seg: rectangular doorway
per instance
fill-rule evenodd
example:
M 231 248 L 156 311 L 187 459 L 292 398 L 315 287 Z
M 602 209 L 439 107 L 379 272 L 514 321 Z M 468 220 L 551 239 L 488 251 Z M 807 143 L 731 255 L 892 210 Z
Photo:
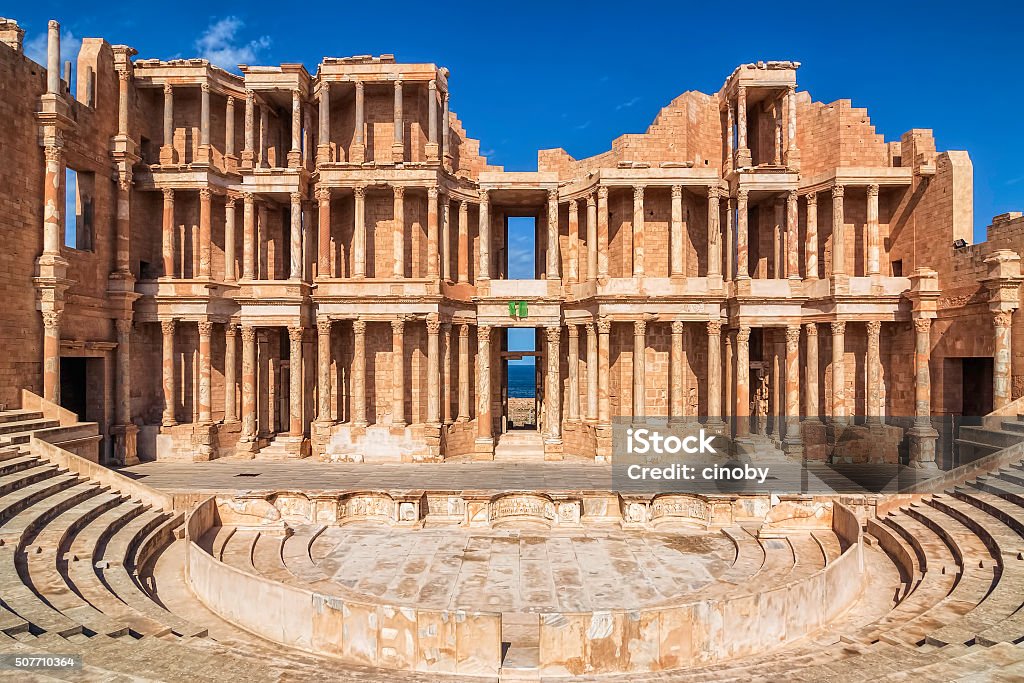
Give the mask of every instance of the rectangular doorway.
M 98 422 L 101 427 L 101 432 L 105 432 L 106 416 L 104 357 L 60 357 L 60 405 L 76 414 L 80 421 Z
M 962 400 L 961 415 L 965 418 L 976 418 L 990 413 L 993 409 L 994 398 L 993 393 L 993 359 L 989 357 L 962 358 L 961 371 Z
M 523 279 L 531 280 L 538 279 L 542 268 L 537 247 L 537 216 L 507 216 L 505 223 L 505 253 L 503 278 L 508 280 Z
M 532 328 L 519 328 L 513 327 L 505 330 L 502 358 L 503 381 L 502 386 L 503 410 L 503 431 L 518 430 L 536 430 L 538 426 L 537 421 L 538 392 L 537 380 L 536 331 Z

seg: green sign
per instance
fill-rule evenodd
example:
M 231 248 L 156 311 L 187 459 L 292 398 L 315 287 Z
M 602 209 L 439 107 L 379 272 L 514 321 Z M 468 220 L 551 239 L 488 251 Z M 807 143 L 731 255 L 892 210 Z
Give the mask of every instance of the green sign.
M 511 317 L 523 319 L 528 317 L 528 306 L 526 301 L 508 301 L 508 308 L 509 316 Z

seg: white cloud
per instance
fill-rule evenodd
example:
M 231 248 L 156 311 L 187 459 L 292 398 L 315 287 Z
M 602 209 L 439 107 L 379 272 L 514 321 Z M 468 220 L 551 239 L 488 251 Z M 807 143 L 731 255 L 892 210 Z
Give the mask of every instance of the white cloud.
M 633 106 L 640 101 L 641 97 L 633 97 L 633 98 L 616 106 L 616 110 L 620 110 L 624 108 L 628 108 Z
M 244 22 L 235 16 L 226 16 L 210 24 L 202 35 L 196 40 L 195 45 L 199 57 L 206 59 L 220 67 L 233 70 L 240 64 L 251 64 L 255 62 L 260 52 L 271 45 L 270 37 L 265 35 L 246 43 L 242 42 L 238 34 L 244 26 Z
M 591 124 L 591 120 L 588 120 L 583 123 L 575 126 L 576 131 L 577 130 L 584 130 L 588 128 Z
M 47 61 L 47 53 L 48 33 L 44 31 L 35 35 L 24 43 L 24 55 L 45 68 Z M 69 30 L 61 30 L 61 52 L 60 69 L 63 74 L 63 63 L 69 60 L 76 64 L 82 41 Z

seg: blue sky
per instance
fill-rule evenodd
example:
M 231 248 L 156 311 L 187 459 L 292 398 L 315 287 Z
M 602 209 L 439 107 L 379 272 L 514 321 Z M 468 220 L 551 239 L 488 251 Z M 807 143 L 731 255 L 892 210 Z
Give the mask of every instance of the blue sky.
M 975 2 L 801 3 L 723 3 L 515 2 L 316 2 L 316 16 L 291 4 L 248 2 L 201 5 L 202 11 L 185 12 L 181 3 L 37 3 L 4 9 L 26 29 L 27 52 L 44 53 L 46 20 L 60 19 L 69 45 L 87 35 L 135 46 L 140 58 L 206 55 L 225 64 L 303 62 L 311 72 L 322 56 L 394 53 L 400 61 L 430 61 L 451 68 L 452 107 L 492 161 L 511 170 L 534 170 L 537 149 L 561 146 L 577 158 L 603 152 L 618 134 L 643 132 L 664 105 L 686 89 L 715 92 L 736 65 L 755 60 L 790 59 L 802 62 L 797 83 L 819 101 L 851 98 L 855 106 L 867 108 L 876 129 L 890 141 L 914 126 L 934 129 L 938 148 L 969 150 L 975 170 L 975 240 L 981 240 L 992 215 L 1024 208 L 1024 90 L 1020 85 L 1019 58 L 1024 11 L 1020 4 Z

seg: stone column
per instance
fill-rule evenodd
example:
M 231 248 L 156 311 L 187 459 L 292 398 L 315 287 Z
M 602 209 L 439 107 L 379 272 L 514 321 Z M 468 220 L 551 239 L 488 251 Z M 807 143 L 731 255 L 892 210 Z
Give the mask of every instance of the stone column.
M 317 385 L 318 407 L 317 423 L 332 423 L 332 395 L 331 362 L 332 354 L 331 341 L 332 321 L 328 316 L 320 315 L 317 319 Z
M 394 140 L 392 148 L 392 161 L 395 163 L 401 163 L 404 159 L 404 128 L 403 105 L 403 81 L 400 79 L 395 81 L 394 86 Z
M 43 396 L 46 400 L 56 403 L 60 402 L 60 333 L 61 313 L 57 311 L 44 311 L 42 315 L 44 331 L 43 346 Z
M 457 256 L 458 260 L 457 277 L 460 284 L 469 282 L 469 259 L 470 255 L 469 248 L 468 225 L 468 202 L 462 199 L 459 204 L 458 223 L 458 245 Z
M 723 274 L 725 280 L 730 281 L 735 280 L 735 239 L 736 225 L 733 217 L 736 212 L 736 199 L 731 197 L 726 197 L 726 226 L 724 238 L 725 238 L 725 257 L 723 262 L 724 266 Z
M 255 159 L 255 94 L 253 90 L 247 88 L 246 93 L 244 120 L 244 134 L 242 158 L 242 167 L 248 169 L 253 168 Z
M 806 343 L 805 374 L 805 387 L 804 394 L 806 398 L 806 406 L 805 411 L 807 421 L 818 423 L 820 413 L 819 404 L 818 371 L 819 365 L 818 361 L 819 347 L 817 323 L 805 323 Z
M 241 441 L 246 442 L 254 441 L 257 433 L 256 406 L 256 372 L 257 368 L 256 355 L 256 328 L 244 324 L 241 329 L 242 345 L 242 417 Z
M 546 277 L 550 280 L 555 280 L 559 278 L 559 248 L 558 225 L 558 189 L 548 189 L 547 218 L 548 226 L 546 252 Z
M 364 121 L 364 83 L 361 81 L 356 81 L 354 88 L 355 88 L 354 102 L 355 110 L 354 134 L 350 161 L 357 164 L 365 162 Z
M 994 324 L 993 403 L 994 408 L 998 410 L 1008 404 L 1011 400 L 1011 370 L 1012 360 L 1011 347 L 1012 311 L 1001 311 L 994 314 L 993 320 Z
M 726 130 L 725 134 L 726 146 L 726 163 L 728 170 L 734 166 L 734 152 L 735 122 L 734 107 L 731 101 L 726 105 Z
M 406 423 L 404 412 L 405 381 L 404 374 L 404 318 L 398 318 L 391 321 L 392 333 L 392 353 L 391 358 L 393 386 L 393 408 L 392 425 L 398 427 L 404 427 Z
M 452 283 L 451 272 L 451 251 L 450 228 L 451 219 L 450 212 L 450 196 L 446 193 L 441 191 L 441 264 L 442 278 L 445 282 Z
M 880 424 L 882 411 L 881 396 L 880 332 L 882 322 L 874 320 L 866 322 L 867 338 L 867 352 L 866 356 L 867 372 L 867 408 L 866 423 L 871 424 Z
M 670 276 L 677 276 L 685 275 L 684 268 L 683 221 L 683 198 L 681 185 L 672 185 L 671 191 L 670 246 Z
M 303 363 L 302 354 L 304 330 L 303 326 L 288 326 L 288 335 L 290 344 L 289 355 L 289 435 L 294 436 L 300 436 L 304 435 L 303 418 Z
M 115 325 L 117 336 L 116 367 L 116 376 L 117 394 L 115 418 L 117 424 L 125 426 L 131 424 L 131 359 L 130 348 L 132 324 L 131 319 L 120 319 L 115 319 Z
M 175 319 L 161 320 L 162 344 L 162 382 L 164 405 L 162 420 L 162 425 L 168 427 L 176 425 L 175 410 L 176 395 L 174 345 Z
M 428 140 L 426 148 L 426 155 L 428 160 L 436 161 L 438 159 L 437 110 L 438 105 L 436 79 L 432 79 L 428 81 Z
M 168 83 L 163 86 L 164 96 L 163 121 L 163 143 L 160 152 L 160 158 L 159 160 L 161 164 L 171 164 L 175 163 L 174 142 L 173 107 L 173 87 Z
M 200 121 L 200 138 L 196 162 L 209 164 L 211 160 L 210 129 L 210 86 L 207 82 L 200 85 L 201 94 Z
M 591 192 L 587 197 L 587 213 L 586 217 L 587 225 L 587 264 L 588 262 L 587 272 L 588 280 L 592 281 L 596 280 L 598 271 L 598 240 L 597 217 L 597 209 L 595 193 Z
M 404 264 L 405 223 L 404 200 L 405 186 L 395 185 L 393 189 L 393 214 L 394 218 L 393 239 L 393 276 L 401 279 L 405 275 Z
M 595 324 L 587 322 L 586 326 L 587 352 L 586 360 L 587 374 L 587 411 L 586 416 L 588 421 L 596 421 L 598 416 L 598 347 Z
M 867 275 L 877 275 L 880 271 L 880 245 L 878 207 L 879 185 L 871 184 L 867 188 Z
M 576 200 L 572 199 L 568 203 L 569 215 L 568 219 L 569 241 L 569 253 L 567 273 L 567 277 L 568 281 L 574 283 L 579 281 L 579 266 L 578 262 L 579 244 L 579 223 L 578 204 Z
M 805 248 L 805 277 L 809 280 L 818 280 L 818 239 L 817 216 L 817 193 L 812 191 L 805 196 L 806 202 Z
M 567 323 L 568 339 L 568 393 L 567 422 L 579 422 L 580 416 L 579 383 L 579 329 L 575 323 Z
M 238 160 L 235 154 L 235 98 L 229 94 L 226 98 L 225 113 L 225 164 L 230 170 L 234 170 Z
M 785 428 L 784 448 L 787 454 L 798 455 L 802 453 L 802 445 L 800 429 L 800 387 L 799 383 L 800 365 L 799 351 L 800 335 L 800 325 L 787 325 L 786 330 L 785 386 L 785 415 L 786 419 Z
M 428 279 L 436 280 L 439 275 L 438 255 L 439 251 L 438 220 L 438 200 L 439 192 L 437 187 L 427 187 L 427 258 L 426 275 Z
M 351 373 L 352 409 L 352 422 L 355 427 L 367 427 L 365 374 L 366 368 L 365 338 L 366 328 L 366 321 L 356 318 L 353 322 L 353 356 Z
M 199 367 L 198 402 L 198 421 L 203 424 L 212 423 L 211 379 L 212 367 L 211 338 L 213 323 L 209 321 L 199 321 L 198 325 L 199 341 L 199 351 L 198 355 Z
M 736 233 L 736 243 L 737 265 L 736 280 L 750 279 L 748 261 L 748 217 L 747 210 L 748 190 L 740 188 L 737 192 Z
M 722 389 L 721 331 L 722 325 L 721 320 L 712 320 L 707 323 L 708 345 L 708 398 L 707 402 L 708 408 L 708 425 L 715 426 L 723 424 L 721 403 Z
M 449 102 L 449 94 L 446 89 L 442 95 L 442 135 L 441 139 L 442 145 L 442 159 L 450 159 L 450 125 Z
M 489 441 L 492 437 L 490 367 L 490 346 L 491 330 L 489 326 L 482 325 L 477 327 L 478 350 L 477 355 L 477 439 L 481 441 Z
M 491 237 L 490 232 L 489 201 L 489 195 L 488 190 L 480 189 L 479 218 L 478 232 L 479 240 L 479 273 L 476 279 L 481 280 L 486 280 L 490 279 L 490 254 L 489 250 Z
M 774 213 L 772 243 L 772 260 L 773 270 L 772 277 L 775 279 L 781 279 L 786 277 L 786 265 L 785 236 L 783 224 L 785 220 L 785 205 L 781 197 L 776 197 L 773 205 Z
M 832 219 L 832 238 L 833 242 L 832 257 L 832 275 L 845 275 L 845 237 L 844 214 L 844 186 L 837 184 L 832 189 L 833 204 Z
M 55 20 L 48 21 L 47 48 L 47 93 L 54 94 L 61 94 L 60 60 L 60 24 Z
M 459 326 L 459 373 L 458 412 L 457 421 L 464 422 L 469 421 L 469 397 L 470 393 L 469 374 L 469 325 L 464 323 Z
M 228 195 L 225 201 L 224 265 L 224 278 L 225 282 L 235 282 L 237 278 L 235 265 L 236 255 L 236 196 Z
M 646 321 L 642 319 L 634 321 L 633 370 L 633 416 L 640 418 L 645 417 L 645 362 L 646 340 Z
M 331 226 L 331 194 L 329 188 L 319 188 L 315 191 L 318 204 L 318 251 L 317 272 L 318 278 L 334 277 L 331 267 L 331 246 L 330 242 Z
M 44 240 L 44 253 L 53 256 L 59 256 L 64 242 L 64 225 L 61 217 L 65 210 L 65 205 L 62 151 L 60 147 L 48 146 L 44 148 L 45 164 L 44 199 L 44 218 L 43 222 Z
M 321 81 L 319 96 L 319 124 L 317 154 L 317 164 L 329 163 L 331 159 L 330 130 L 330 81 Z M 360 130 L 355 132 L 359 134 Z
M 441 326 L 437 314 L 432 313 L 426 318 L 427 336 L 427 411 L 426 422 L 431 425 L 438 425 L 440 421 L 440 387 L 439 364 L 439 334 Z
M 199 243 L 199 270 L 198 274 L 200 278 L 209 278 L 211 274 L 211 262 L 212 232 L 211 225 L 212 203 L 212 191 L 208 188 L 199 189 L 200 209 Z
M 260 122 L 259 139 L 260 141 L 259 168 L 269 168 L 269 151 L 270 147 L 269 128 L 269 108 L 265 105 L 260 105 Z
M 708 258 L 707 273 L 708 277 L 716 278 L 721 276 L 722 253 L 721 246 L 720 205 L 720 196 L 721 192 L 718 187 L 710 186 L 708 190 L 708 217 L 707 221 L 708 231 Z
M 610 360 L 610 336 L 611 320 L 606 317 L 600 317 L 597 324 L 599 345 L 598 354 L 598 422 L 605 425 L 610 423 L 610 401 L 609 382 Z
M 684 355 L 683 337 L 684 331 L 684 322 L 676 320 L 671 322 L 670 371 L 670 406 L 669 413 L 670 421 L 676 421 L 685 416 L 685 386 L 683 361 Z
M 914 426 L 907 432 L 910 437 L 910 466 L 921 469 L 936 469 L 935 454 L 936 433 L 931 424 L 930 391 L 930 330 L 931 320 L 927 318 L 918 318 L 914 321 L 915 337 L 915 354 L 914 358 L 915 378 L 915 413 Z
M 752 159 L 750 150 L 747 145 L 747 111 L 746 90 L 745 86 L 739 86 L 737 90 L 737 123 L 738 145 L 735 167 L 738 168 L 748 167 L 752 165 Z
M 547 389 L 545 393 L 547 436 L 547 443 L 556 443 L 561 441 L 561 395 L 562 391 L 560 379 L 560 327 L 556 326 L 546 327 L 547 343 L 546 357 L 547 361 Z
M 224 422 L 235 422 L 238 418 L 236 402 L 236 391 L 237 381 L 236 377 L 237 365 L 237 343 L 238 325 L 229 321 L 225 326 L 224 387 Z
M 643 185 L 634 185 L 633 190 L 633 274 L 636 277 L 644 277 L 644 272 L 644 193 L 645 189 Z
M 366 253 L 365 249 L 366 241 L 365 212 L 365 187 L 356 185 L 353 189 L 354 201 L 354 210 L 353 253 L 353 265 L 352 276 L 356 278 L 366 278 Z
M 452 362 L 451 353 L 451 323 L 442 323 L 442 341 L 443 345 L 442 362 L 442 419 L 444 424 L 448 425 L 452 423 L 451 406 L 451 366 Z
M 736 332 L 726 329 L 725 335 L 722 339 L 724 346 L 724 356 L 722 362 L 722 374 L 723 392 L 724 403 L 719 404 L 726 406 L 723 412 L 728 412 L 734 416 L 732 412 L 735 407 L 735 399 L 734 392 L 736 383 L 734 378 L 735 364 L 734 342 Z M 733 436 L 731 428 L 725 432 L 730 436 Z
M 846 411 L 845 388 L 845 321 L 835 321 L 831 323 L 832 339 L 832 413 L 834 420 L 837 424 L 845 424 Z
M 302 133 L 302 118 L 301 91 L 295 88 L 292 93 L 291 147 L 288 154 L 288 166 L 291 168 L 300 168 L 302 161 L 301 143 Z
M 163 188 L 162 239 L 163 277 L 175 277 L 175 241 L 174 190 L 169 188 Z
M 608 196 L 609 191 L 607 187 L 602 186 L 598 188 L 597 195 L 598 202 L 597 211 L 597 218 L 598 234 L 597 238 L 598 246 L 598 276 L 602 278 L 607 278 L 609 270 L 608 253 L 609 231 Z
M 242 194 L 243 201 L 243 279 L 250 280 L 255 278 L 255 226 L 254 195 L 248 191 Z
M 788 91 L 787 96 L 788 121 L 787 130 L 787 140 L 788 146 L 785 158 L 786 166 L 792 169 L 799 169 L 800 161 L 800 154 L 797 144 L 797 102 L 795 86 L 791 86 Z
M 747 325 L 740 324 L 737 332 L 735 349 L 736 359 L 735 398 L 736 404 L 734 413 L 736 420 L 736 438 L 748 437 L 750 430 L 749 378 L 749 343 L 751 328 Z
M 799 247 L 800 249 L 798 222 L 798 196 L 796 190 L 790 190 L 787 195 L 786 216 L 787 235 L 786 240 L 787 262 L 787 276 L 791 279 L 800 280 L 799 265 Z

